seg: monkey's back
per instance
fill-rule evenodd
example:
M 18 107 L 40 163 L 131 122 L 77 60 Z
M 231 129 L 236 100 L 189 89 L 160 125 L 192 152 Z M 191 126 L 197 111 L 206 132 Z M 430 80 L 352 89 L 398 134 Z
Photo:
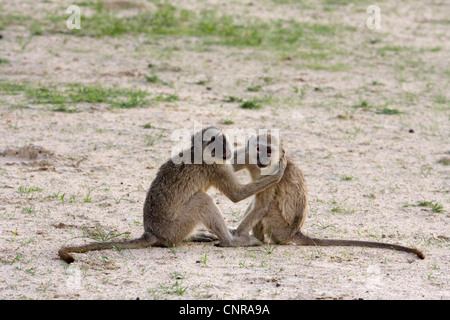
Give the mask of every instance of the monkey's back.
M 179 209 L 193 196 L 199 191 L 204 190 L 209 184 L 207 173 L 202 164 L 174 164 L 171 159 L 161 166 L 148 191 L 144 206 L 144 225 L 146 219 L 157 219 L 174 220 L 179 213 Z

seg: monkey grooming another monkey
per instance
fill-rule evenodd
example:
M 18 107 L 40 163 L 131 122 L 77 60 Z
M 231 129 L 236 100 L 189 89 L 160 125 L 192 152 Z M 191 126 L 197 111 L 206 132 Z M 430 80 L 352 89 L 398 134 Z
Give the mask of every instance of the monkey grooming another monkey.
M 223 162 L 232 155 L 224 133 L 220 129 L 213 127 L 208 127 L 191 136 L 191 147 L 182 154 L 189 154 L 191 162 L 178 164 L 174 163 L 174 157 L 162 165 L 153 181 L 147 194 L 143 210 L 144 234 L 138 239 L 89 244 L 78 246 L 62 247 L 58 252 L 59 256 L 68 263 L 74 262 L 74 257 L 69 253 L 83 253 L 88 251 L 110 249 L 115 247 L 121 249 L 143 248 L 153 246 L 176 246 L 191 235 L 199 225 L 203 225 L 217 236 L 220 246 L 251 246 L 260 244 L 257 239 L 247 234 L 232 236 L 227 227 L 221 213 L 210 196 L 205 192 L 211 187 L 215 187 L 235 203 L 263 190 L 281 179 L 286 165 L 286 159 L 282 156 L 279 161 L 279 169 L 275 174 L 266 176 L 245 185 L 239 183 L 231 165 Z M 201 152 L 201 160 L 199 164 L 193 163 L 198 156 L 197 152 Z
M 426 257 L 419 249 L 393 244 L 367 241 L 332 239 L 322 239 L 314 238 L 304 235 L 301 231 L 307 212 L 307 190 L 305 180 L 302 172 L 288 157 L 285 171 L 283 176 L 279 182 L 256 194 L 246 211 L 245 217 L 236 230 L 232 230 L 233 234 L 240 236 L 252 230 L 255 237 L 264 242 L 266 235 L 273 243 L 280 243 L 293 242 L 300 245 L 333 246 L 353 246 L 392 249 L 416 254 L 421 260 Z M 245 153 L 245 164 L 233 164 L 235 171 L 247 169 L 252 179 L 255 180 L 261 178 L 261 172 L 266 166 L 261 160 L 262 150 L 266 151 L 267 158 L 271 161 L 278 161 L 276 154 L 280 154 L 271 147 L 280 143 L 269 133 L 250 138 L 246 146 L 235 151 L 235 160 L 240 153 Z M 257 156 L 257 161 L 250 162 L 250 153 L 251 149 Z

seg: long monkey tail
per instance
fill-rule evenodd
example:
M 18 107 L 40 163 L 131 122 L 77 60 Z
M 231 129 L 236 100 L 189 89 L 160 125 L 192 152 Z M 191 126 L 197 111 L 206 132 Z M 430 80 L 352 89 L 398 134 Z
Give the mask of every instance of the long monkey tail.
M 421 259 L 425 259 L 425 256 L 422 251 L 416 248 L 403 246 L 401 245 L 385 243 L 366 241 L 352 240 L 330 239 L 324 239 L 314 238 L 304 235 L 300 232 L 297 232 L 294 236 L 292 240 L 296 243 L 300 245 L 333 246 L 352 246 L 365 247 L 380 248 L 389 249 L 407 252 L 415 254 Z
M 141 238 L 130 240 L 119 241 L 111 242 L 100 242 L 94 243 L 78 246 L 71 246 L 63 247 L 59 249 L 58 254 L 65 262 L 69 264 L 75 261 L 74 257 L 69 253 L 83 253 L 96 250 L 103 250 L 115 248 L 122 249 L 129 249 L 144 248 L 152 246 L 157 244 L 157 240 L 153 237 L 148 237 L 145 233 Z

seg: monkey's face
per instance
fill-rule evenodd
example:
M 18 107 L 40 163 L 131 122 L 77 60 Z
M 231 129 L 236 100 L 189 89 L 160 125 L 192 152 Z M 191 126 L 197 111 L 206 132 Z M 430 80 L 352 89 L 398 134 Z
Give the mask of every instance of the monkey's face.
M 278 164 L 279 159 L 282 146 L 279 144 L 277 139 L 269 134 L 262 134 L 255 137 L 251 137 L 248 142 L 247 151 L 248 149 L 249 159 L 250 163 L 255 164 L 260 168 L 265 168 L 269 166 L 273 163 Z
M 203 145 L 202 143 L 203 151 L 203 161 L 207 163 L 222 163 L 227 160 L 231 158 L 232 154 L 231 150 L 229 146 L 227 138 L 224 132 L 216 128 L 210 128 L 205 130 L 203 134 Z

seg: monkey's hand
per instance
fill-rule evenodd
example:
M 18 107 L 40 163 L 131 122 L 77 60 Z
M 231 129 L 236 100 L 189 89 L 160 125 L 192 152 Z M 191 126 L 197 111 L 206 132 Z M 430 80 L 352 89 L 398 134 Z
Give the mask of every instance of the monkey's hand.
M 239 247 L 244 246 L 242 247 L 249 246 L 258 246 L 262 244 L 258 239 L 252 236 L 247 234 L 243 234 L 239 235 L 235 234 L 236 235 L 233 235 L 232 241 L 228 243 L 222 242 L 215 244 L 215 246 L 220 247 Z
M 262 244 L 258 239 L 248 234 L 239 234 L 241 235 L 237 235 L 233 236 L 233 246 L 237 246 L 235 247 L 242 246 L 258 246 Z

